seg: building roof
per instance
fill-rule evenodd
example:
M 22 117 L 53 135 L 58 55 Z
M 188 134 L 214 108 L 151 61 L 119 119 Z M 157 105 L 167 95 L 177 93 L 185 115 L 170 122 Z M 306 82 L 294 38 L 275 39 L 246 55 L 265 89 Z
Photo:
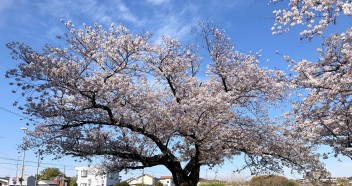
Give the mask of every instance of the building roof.
M 143 175 L 137 177 L 136 179 L 141 177 L 146 176 L 153 178 L 156 178 L 157 180 L 157 178 L 151 175 L 147 174 L 143 174 Z
M 139 180 L 137 179 L 145 176 L 155 179 L 157 179 L 157 180 L 159 179 L 151 175 L 147 174 L 144 174 L 135 178 L 130 178 L 125 181 L 130 182 L 134 180 Z
M 53 185 L 53 184 L 57 185 L 57 182 L 55 182 L 52 180 L 39 180 L 38 183 L 38 185 L 46 185 L 44 184 L 49 185 Z
M 9 182 L 1 180 L 0 179 L 0 183 L 7 184 Z
M 173 176 L 160 176 L 160 179 L 173 179 Z

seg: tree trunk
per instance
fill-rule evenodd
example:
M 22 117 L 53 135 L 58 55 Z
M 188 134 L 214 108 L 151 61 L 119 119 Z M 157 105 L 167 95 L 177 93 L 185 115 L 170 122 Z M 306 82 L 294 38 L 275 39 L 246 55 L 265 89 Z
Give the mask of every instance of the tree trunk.
M 173 179 L 175 186 L 196 186 L 199 181 L 199 177 L 200 167 L 198 167 L 188 174 L 186 173 L 184 169 L 176 169 L 170 170 L 172 173 Z
M 173 183 L 174 181 L 175 186 L 197 186 L 199 180 L 199 176 L 201 164 L 199 162 L 199 149 L 198 145 L 195 145 L 196 149 L 196 151 L 195 156 L 192 157 L 186 165 L 182 169 L 181 163 L 173 154 L 169 153 L 165 154 L 167 155 L 163 157 L 164 166 L 169 169 L 172 174 L 173 178 Z

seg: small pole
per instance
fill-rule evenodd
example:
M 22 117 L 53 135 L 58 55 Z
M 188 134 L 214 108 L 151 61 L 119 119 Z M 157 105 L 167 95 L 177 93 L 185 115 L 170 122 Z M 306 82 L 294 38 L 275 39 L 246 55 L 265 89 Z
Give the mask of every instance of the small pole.
M 35 186 L 39 185 L 38 184 L 38 174 L 40 162 L 40 157 L 41 153 L 39 149 L 38 154 L 38 156 L 37 167 L 35 181 Z
M 17 185 L 18 179 L 18 171 L 19 161 L 20 155 L 18 155 L 18 157 L 16 167 L 16 181 L 15 179 L 16 184 L 14 185 Z
M 23 149 L 23 153 L 22 166 L 21 175 L 20 182 L 20 186 L 22 186 L 22 182 L 24 181 L 23 175 L 24 177 L 24 168 L 25 154 L 25 149 Z
M 142 186 L 144 186 L 144 167 L 142 170 Z
M 24 168 L 25 154 L 25 148 L 23 145 L 23 154 L 22 165 L 22 169 L 20 181 L 20 186 L 22 186 L 23 181 L 24 179 L 23 180 L 24 172 Z M 22 129 L 25 133 L 26 136 L 27 134 L 27 130 L 29 129 L 22 127 L 21 126 L 21 131 Z

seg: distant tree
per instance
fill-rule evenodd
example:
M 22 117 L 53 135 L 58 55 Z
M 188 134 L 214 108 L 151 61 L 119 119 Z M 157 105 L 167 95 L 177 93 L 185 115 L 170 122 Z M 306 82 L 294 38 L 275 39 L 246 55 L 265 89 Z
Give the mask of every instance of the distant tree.
M 130 186 L 127 181 L 123 181 L 123 182 L 116 183 L 114 186 Z
M 246 165 L 254 175 L 263 172 L 282 172 L 283 165 L 301 171 L 323 169 L 308 143 L 296 136 L 296 132 L 291 130 L 283 124 L 272 120 L 267 112 L 286 99 L 289 86 L 283 71 L 264 69 L 259 62 L 259 54 L 235 51 L 230 39 L 224 32 L 209 23 L 200 24 L 194 32 L 201 41 L 200 45 L 208 52 L 207 56 L 201 57 L 194 45 L 184 44 L 175 39 L 164 36 L 159 44 L 149 41 L 150 34 L 133 35 L 125 27 L 112 25 L 107 31 L 97 24 L 93 27 L 85 25 L 83 29 L 77 29 L 70 21 L 65 24 L 69 31 L 65 36 L 67 48 L 60 48 L 47 45 L 42 52 L 36 52 L 26 45 L 15 42 L 8 44 L 14 58 L 22 61 L 17 68 L 7 72 L 6 76 L 15 79 L 16 91 L 26 98 L 26 102 L 19 107 L 26 114 L 38 119 L 32 121 L 36 129 L 32 132 L 28 132 L 30 145 L 34 147 L 45 146 L 45 153 L 58 156 L 69 155 L 90 159 L 97 156 L 104 160 L 103 164 L 108 170 L 137 169 L 162 165 L 169 169 L 177 186 L 194 186 L 198 183 L 201 166 L 213 166 L 222 164 L 225 160 L 240 155 L 244 156 Z M 203 67 L 199 64 L 203 59 Z
M 227 185 L 223 182 L 210 182 L 208 183 L 204 183 L 198 184 L 201 186 L 223 186 Z
M 38 180 L 50 180 L 54 179 L 58 176 L 64 176 L 64 173 L 61 172 L 60 169 L 56 168 L 46 168 L 42 170 L 38 176 Z
M 255 176 L 251 178 L 250 182 L 250 186 L 299 186 L 299 183 L 296 182 L 292 180 L 288 180 L 288 179 L 282 176 L 272 175 L 265 175 L 263 176 Z
M 68 185 L 71 186 L 77 186 L 77 177 L 68 177 Z
M 344 178 L 337 178 L 337 181 L 338 185 L 349 185 L 349 180 Z
M 163 184 L 159 181 L 157 181 L 155 185 L 156 186 L 163 186 Z

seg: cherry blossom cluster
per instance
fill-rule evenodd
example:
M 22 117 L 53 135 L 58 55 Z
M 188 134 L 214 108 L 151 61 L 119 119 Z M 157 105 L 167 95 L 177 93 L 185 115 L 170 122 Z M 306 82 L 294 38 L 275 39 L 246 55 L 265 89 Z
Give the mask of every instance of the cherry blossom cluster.
M 317 145 L 324 144 L 332 147 L 333 152 L 327 152 L 322 156 L 327 159 L 330 153 L 335 156 L 339 154 L 352 158 L 352 145 L 351 116 L 352 80 L 351 75 L 352 59 L 351 44 L 352 29 L 347 23 L 347 28 L 345 32 L 341 33 L 335 33 L 327 36 L 322 32 L 331 24 L 344 24 L 338 21 L 338 16 L 351 16 L 352 12 L 352 1 L 348 0 L 291 0 L 289 4 L 289 9 L 276 10 L 274 13 L 276 17 L 276 22 L 273 28 L 274 34 L 282 33 L 282 27 L 288 28 L 292 26 L 301 25 L 306 25 L 307 29 L 302 31 L 299 35 L 312 39 L 315 35 L 323 36 L 324 40 L 322 44 L 323 47 L 317 49 L 319 56 L 317 61 L 313 62 L 305 59 L 295 62 L 290 56 L 286 55 L 285 59 L 293 64 L 292 71 L 296 73 L 292 81 L 292 86 L 303 92 L 297 95 L 297 99 L 293 108 L 290 119 L 296 124 L 297 130 L 303 134 L 303 137 L 312 143 Z M 279 1 L 271 1 L 276 4 Z
M 300 102 L 296 103 L 295 112 L 295 120 L 300 126 L 310 139 L 312 139 L 317 143 L 329 145 L 334 148 L 334 155 L 342 154 L 352 158 L 352 124 L 351 120 L 352 116 L 352 53 L 352 29 L 350 28 L 345 33 L 337 34 L 333 34 L 324 41 L 324 48 L 317 49 L 320 54 L 319 62 L 312 62 L 305 60 L 301 60 L 294 66 L 293 70 L 297 73 L 294 83 L 301 87 L 309 90 L 309 94 Z
M 336 24 L 338 17 L 342 14 L 346 16 L 352 16 L 352 0 L 290 0 L 288 9 L 281 9 L 273 11 L 273 13 L 275 16 L 275 23 L 272 29 L 274 35 L 289 31 L 290 27 L 298 25 L 302 25 L 306 27 L 300 34 L 301 36 L 306 38 L 311 39 L 316 35 L 321 36 L 329 24 Z M 272 3 L 276 3 L 282 0 L 271 0 Z

